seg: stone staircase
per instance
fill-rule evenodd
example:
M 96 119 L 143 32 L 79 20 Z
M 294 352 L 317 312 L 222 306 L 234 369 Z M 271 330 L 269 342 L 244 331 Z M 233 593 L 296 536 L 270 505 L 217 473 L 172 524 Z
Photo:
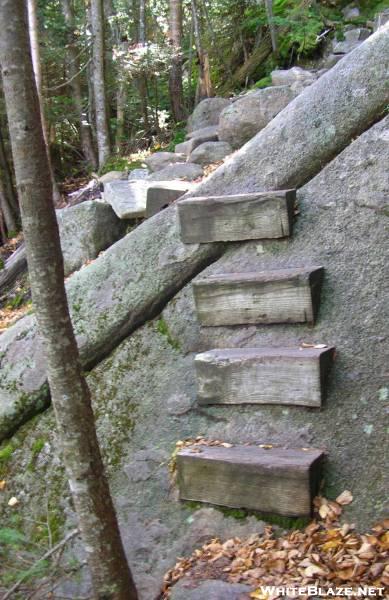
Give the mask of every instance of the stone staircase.
M 286 449 L 269 445 L 232 445 L 228 443 L 186 446 L 177 455 L 177 467 L 180 498 L 289 516 L 307 516 L 311 513 L 313 497 L 318 491 L 323 452 L 313 448 Z M 320 408 L 324 397 L 327 377 L 335 356 L 335 348 L 320 344 L 306 347 L 279 347 L 211 349 L 196 356 L 194 361 L 198 386 L 198 404 L 203 405 L 242 405 L 246 404 L 281 405 Z M 192 284 L 198 321 L 204 327 L 247 325 L 270 325 L 275 323 L 314 324 L 318 313 L 324 270 L 322 266 L 307 265 L 266 271 L 220 273 L 197 279 Z M 181 239 L 185 243 L 201 243 L 285 238 L 292 234 L 295 189 L 272 192 L 222 196 L 184 198 L 177 203 Z

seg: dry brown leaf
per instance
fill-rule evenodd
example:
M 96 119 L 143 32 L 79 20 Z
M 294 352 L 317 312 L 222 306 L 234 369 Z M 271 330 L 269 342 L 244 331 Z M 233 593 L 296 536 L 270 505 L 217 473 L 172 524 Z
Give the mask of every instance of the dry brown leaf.
M 0 480 L 0 491 L 3 491 L 6 487 L 6 480 Z

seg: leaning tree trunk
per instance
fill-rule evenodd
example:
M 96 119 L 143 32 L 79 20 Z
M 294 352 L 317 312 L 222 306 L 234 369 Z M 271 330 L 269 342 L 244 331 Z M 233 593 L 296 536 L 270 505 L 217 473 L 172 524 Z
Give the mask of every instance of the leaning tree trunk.
M 170 74 L 169 79 L 169 85 L 170 99 L 174 121 L 181 121 L 185 119 L 186 115 L 184 105 L 184 101 L 182 77 L 182 27 L 182 0 L 170 0 L 170 10 L 169 14 L 170 28 L 170 42 L 173 50 L 173 54 Z
M 52 201 L 52 187 L 49 161 L 43 134 L 38 97 L 31 60 L 24 0 L 0 0 L 0 12 L 6 25 L 0 29 L 0 58 L 16 178 L 19 194 L 33 299 L 38 323 L 46 352 L 48 376 L 57 423 L 58 437 L 91 573 L 95 599 L 137 600 L 137 595 L 126 560 L 107 481 L 105 476 L 94 424 L 90 393 L 81 369 L 78 350 L 70 318 L 64 284 L 64 272 L 57 221 Z
M 28 14 L 28 24 L 30 40 L 30 46 L 32 58 L 33 68 L 39 101 L 41 119 L 46 147 L 49 157 L 50 155 L 50 146 L 48 132 L 48 128 L 44 110 L 44 101 L 42 91 L 42 74 L 39 41 L 39 28 L 37 10 L 37 0 L 27 0 Z M 60 205 L 62 199 L 55 178 L 50 160 L 50 168 L 53 191 L 53 201 L 56 206 Z
M 61 0 L 62 9 L 67 29 L 67 51 L 69 60 L 68 65 L 69 84 L 72 91 L 72 97 L 77 114 L 79 122 L 78 124 L 82 151 L 86 161 L 93 169 L 97 169 L 97 159 L 94 147 L 91 125 L 90 125 L 87 112 L 83 106 L 83 100 L 81 82 L 79 55 L 77 48 L 75 37 L 75 22 L 73 5 L 71 0 Z
M 109 157 L 111 152 L 110 135 L 109 130 L 106 101 L 105 66 L 104 18 L 103 5 L 103 0 L 91 0 L 91 22 L 93 38 L 93 78 L 97 142 L 98 150 L 98 157 L 99 167 L 102 167 Z

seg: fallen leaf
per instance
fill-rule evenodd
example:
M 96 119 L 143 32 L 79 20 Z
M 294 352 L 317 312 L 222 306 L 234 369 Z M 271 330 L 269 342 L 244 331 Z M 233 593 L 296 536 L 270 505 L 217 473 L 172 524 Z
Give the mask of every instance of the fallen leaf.
M 6 485 L 6 481 L 4 480 L 0 480 L 0 491 L 3 491 L 5 489 Z
M 12 497 L 8 502 L 8 506 L 13 507 L 19 504 L 19 500 L 16 497 Z

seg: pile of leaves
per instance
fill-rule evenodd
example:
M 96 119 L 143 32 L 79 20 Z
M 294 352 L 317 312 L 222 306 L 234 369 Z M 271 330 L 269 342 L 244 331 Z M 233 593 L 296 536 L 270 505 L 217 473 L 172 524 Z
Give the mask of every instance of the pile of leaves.
M 214 538 L 187 558 L 180 558 L 172 569 L 165 575 L 162 600 L 169 600 L 172 586 L 183 577 L 192 580 L 218 579 L 233 583 L 241 583 L 251 586 L 253 590 L 248 597 L 261 600 L 274 600 L 281 596 L 263 593 L 260 586 L 295 587 L 314 585 L 323 589 L 368 586 L 383 588 L 389 587 L 389 518 L 373 527 L 370 533 L 358 534 L 353 524 L 340 524 L 339 520 L 343 506 L 351 503 L 353 498 L 350 492 L 346 490 L 334 501 L 319 497 L 314 500 L 315 518 L 304 530 L 293 530 L 278 537 L 271 526 L 266 527 L 263 535 L 254 535 L 244 540 L 233 538 L 224 542 Z

